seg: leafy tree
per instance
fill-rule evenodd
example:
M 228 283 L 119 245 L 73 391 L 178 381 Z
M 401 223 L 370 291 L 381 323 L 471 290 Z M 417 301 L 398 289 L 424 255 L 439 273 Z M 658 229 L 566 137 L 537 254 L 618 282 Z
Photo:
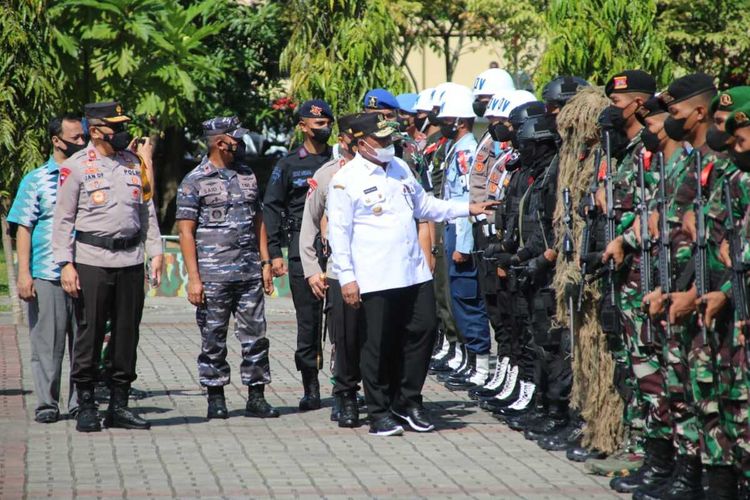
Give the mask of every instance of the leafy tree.
M 536 76 L 537 83 L 544 83 L 561 74 L 581 75 L 593 82 L 604 83 L 612 73 L 626 69 L 642 69 L 654 75 L 659 83 L 664 85 L 671 80 L 673 67 L 662 31 L 655 29 L 656 5 L 655 0 L 552 0 L 546 16 L 547 28 L 551 38 L 542 58 L 540 69 Z
M 48 148 L 46 133 L 47 123 L 56 110 L 58 99 L 58 75 L 54 61 L 48 50 L 50 35 L 47 22 L 44 0 L 11 0 L 0 4 L 0 197 L 4 198 L 4 206 L 9 202 L 8 198 L 25 172 L 40 165 L 44 161 Z
M 404 75 L 397 65 L 392 48 L 398 44 L 398 31 L 389 13 L 389 3 L 385 0 L 331 0 L 312 2 L 305 0 L 289 0 L 287 8 L 289 21 L 294 28 L 281 57 L 281 67 L 289 73 L 292 93 L 300 101 L 315 97 L 324 99 L 334 107 L 337 114 L 352 112 L 361 108 L 361 99 L 368 88 L 383 87 L 397 93 L 407 88 Z
M 747 84 L 750 80 L 750 38 L 748 28 L 750 24 L 750 13 L 747 0 L 659 0 L 658 5 L 658 24 L 665 37 L 672 58 L 679 67 L 680 72 L 685 73 L 700 70 L 717 77 L 721 85 L 728 87 Z

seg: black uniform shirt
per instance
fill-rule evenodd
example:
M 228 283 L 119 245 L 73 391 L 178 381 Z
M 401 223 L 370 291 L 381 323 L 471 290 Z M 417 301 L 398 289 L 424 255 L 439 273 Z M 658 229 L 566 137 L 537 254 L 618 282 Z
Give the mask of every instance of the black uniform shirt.
M 268 245 L 270 257 L 275 258 L 282 257 L 281 245 L 282 237 L 282 212 L 286 212 L 291 221 L 293 232 L 288 258 L 299 258 L 299 249 L 298 238 L 306 197 L 309 187 L 309 183 L 316 171 L 331 158 L 331 148 L 327 147 L 323 153 L 318 155 L 309 152 L 301 145 L 276 164 L 269 180 L 265 194 L 263 213 L 268 235 Z

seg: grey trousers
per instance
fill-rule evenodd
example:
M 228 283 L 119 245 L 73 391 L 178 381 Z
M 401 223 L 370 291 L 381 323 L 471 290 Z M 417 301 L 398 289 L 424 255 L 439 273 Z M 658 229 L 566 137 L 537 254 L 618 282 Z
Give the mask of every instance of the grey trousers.
M 44 410 L 59 410 L 61 386 L 62 364 L 67 343 L 69 356 L 72 356 L 72 345 L 76 330 L 76 324 L 72 299 L 62 288 L 59 282 L 34 278 L 34 287 L 37 295 L 29 304 L 29 319 L 32 374 L 38 399 L 37 413 Z M 69 396 L 67 408 L 69 412 L 77 408 L 77 396 L 73 385 L 69 383 Z

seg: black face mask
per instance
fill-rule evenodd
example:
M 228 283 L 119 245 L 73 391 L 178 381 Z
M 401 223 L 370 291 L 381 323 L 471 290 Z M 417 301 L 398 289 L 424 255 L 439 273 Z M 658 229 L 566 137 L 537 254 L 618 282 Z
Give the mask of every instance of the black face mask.
M 611 105 L 608 107 L 608 111 L 609 117 L 612 127 L 616 130 L 620 131 L 624 131 L 626 126 L 627 121 L 632 115 L 632 113 L 625 118 L 625 110 L 629 108 L 633 104 L 632 101 L 629 105 L 624 108 L 621 108 Z
M 474 101 L 472 105 L 474 113 L 479 117 L 483 117 L 485 113 L 488 105 L 488 102 L 484 101 Z
M 521 161 L 524 165 L 529 165 L 534 161 L 536 153 L 536 146 L 535 142 L 531 141 L 523 140 L 525 141 L 519 141 L 519 145 L 517 149 L 520 155 Z
M 747 151 L 739 153 L 733 149 L 729 151 L 729 156 L 738 169 L 744 172 L 750 172 L 750 151 Z
M 657 153 L 659 151 L 661 142 L 659 138 L 658 134 L 653 133 L 645 127 L 641 134 L 641 139 L 643 143 L 645 148 L 649 151 L 653 153 Z
M 66 156 L 64 157 L 69 158 L 86 147 L 86 143 L 80 144 L 73 143 L 65 140 L 58 136 L 58 138 L 66 147 L 66 149 L 60 151 Z
M 439 126 L 441 122 L 440 121 L 437 112 L 433 111 L 430 111 L 427 116 L 427 120 L 428 119 L 430 124 L 434 126 Z
M 416 117 L 415 120 L 415 127 L 421 132 L 423 132 L 426 127 L 428 117 L 426 116 L 422 117 Z
M 454 122 L 449 124 L 442 123 L 440 126 L 441 135 L 446 138 L 453 140 L 457 136 L 458 130 L 458 122 Z
M 692 129 L 685 129 L 685 126 L 690 115 L 688 117 L 680 119 L 676 119 L 671 116 L 666 119 L 664 123 L 664 129 L 667 135 L 672 139 L 676 141 L 683 141 Z
M 489 129 L 491 135 L 495 141 L 504 142 L 510 141 L 513 135 L 513 131 L 509 129 L 508 125 L 502 122 L 499 122 L 495 124 L 490 126 Z
M 108 143 L 112 146 L 113 150 L 118 151 L 122 151 L 127 148 L 131 141 L 131 137 L 130 133 L 126 130 L 122 130 L 115 133 L 114 134 L 104 135 L 103 140 Z
M 246 150 L 246 145 L 244 141 L 243 140 L 239 140 L 234 153 L 234 157 L 235 161 L 245 161 L 247 155 Z
M 313 137 L 312 137 L 314 141 L 320 144 L 327 144 L 328 141 L 331 135 L 332 131 L 331 127 L 322 127 L 320 128 L 315 128 L 311 129 L 312 131 Z
M 732 136 L 726 132 L 720 130 L 714 125 L 712 125 L 707 132 L 706 137 L 706 144 L 713 150 L 718 152 L 725 151 L 729 148 L 728 142 Z

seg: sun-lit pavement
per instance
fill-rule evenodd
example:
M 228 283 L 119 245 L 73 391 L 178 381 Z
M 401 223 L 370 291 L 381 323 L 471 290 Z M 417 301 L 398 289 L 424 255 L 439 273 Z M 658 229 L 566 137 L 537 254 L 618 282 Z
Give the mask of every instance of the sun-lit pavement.
M 205 421 L 206 402 L 197 381 L 196 357 L 200 342 L 191 306 L 182 298 L 148 299 L 141 331 L 136 388 L 146 391 L 148 396 L 130 403 L 154 425 L 150 431 L 105 430 L 91 435 L 76 433 L 74 422 L 66 419 L 48 426 L 33 422 L 35 400 L 29 365 L 28 329 L 10 326 L 7 313 L 0 320 L 0 365 L 0 499 L 23 498 L 167 497 L 178 498 L 342 497 L 463 498 L 619 498 L 610 491 L 605 479 L 585 474 L 581 466 L 567 461 L 562 453 L 547 453 L 472 405 L 463 393 L 452 393 L 429 378 L 424 395 L 439 430 L 430 434 L 406 433 L 403 437 L 371 438 L 365 426 L 355 430 L 339 428 L 330 421 L 330 385 L 324 383 L 325 409 L 305 414 L 298 413 L 296 407 L 301 391 L 293 360 L 295 321 L 290 299 L 272 299 L 267 302 L 273 382 L 267 392 L 267 399 L 281 410 L 282 418 L 270 420 L 249 419 L 243 416 L 246 393 L 236 376 L 226 394 L 232 418 L 222 421 Z M 240 362 L 237 340 L 229 338 L 230 359 L 235 375 Z

